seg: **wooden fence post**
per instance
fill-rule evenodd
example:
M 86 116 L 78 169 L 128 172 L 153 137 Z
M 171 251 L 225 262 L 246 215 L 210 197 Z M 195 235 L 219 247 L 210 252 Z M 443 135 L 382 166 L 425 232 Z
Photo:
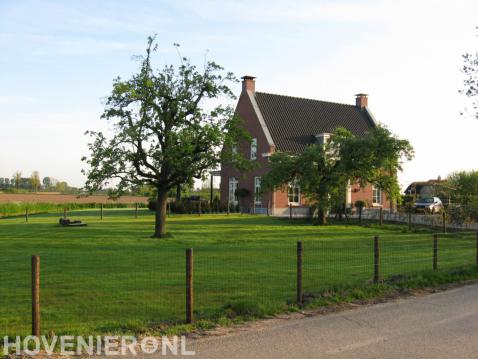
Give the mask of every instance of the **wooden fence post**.
M 103 220 L 104 213 L 103 212 L 103 203 L 101 203 L 100 206 L 100 219 Z
M 29 218 L 28 215 L 29 217 L 28 208 L 27 206 L 25 209 L 25 222 L 28 222 Z
M 446 212 L 443 212 L 442 216 L 443 228 L 443 233 L 446 233 L 447 232 L 446 221 Z
M 267 206 L 266 213 L 268 217 L 270 215 L 269 211 L 270 205 L 270 200 L 268 200 L 267 202 Z
M 193 249 L 189 247 L 186 251 L 186 323 L 192 323 L 194 319 L 193 314 L 194 297 L 193 294 Z
M 376 285 L 377 284 L 379 283 L 380 275 L 380 257 L 379 240 L 379 236 L 375 236 L 374 239 L 374 274 L 373 281 Z
M 439 235 L 435 234 L 433 236 L 433 270 L 435 271 L 437 270 L 438 256 L 438 236 Z
M 230 215 L 230 202 L 228 198 L 227 205 L 227 215 Z
M 198 215 L 201 216 L 201 199 L 199 199 L 198 206 Z
M 211 172 L 210 177 L 210 205 L 211 211 L 212 213 L 213 199 L 213 185 L 214 183 L 213 178 L 214 178 Z
M 408 229 L 411 230 L 412 228 L 412 209 L 410 205 L 408 213 Z
M 139 218 L 138 217 L 138 203 L 135 203 L 135 219 Z
M 32 255 L 31 259 L 32 273 L 32 335 L 39 337 L 40 335 L 40 319 L 41 321 L 40 312 L 40 257 L 37 255 Z
M 292 204 L 289 204 L 289 219 L 292 220 Z
M 67 217 L 67 209 L 68 208 L 64 207 L 64 219 L 68 218 Z
M 253 213 L 255 216 L 256 212 L 256 207 L 255 200 L 254 198 L 253 205 Z
M 383 224 L 383 209 L 381 206 L 379 210 L 380 211 L 379 216 L 379 221 L 381 227 Z
M 297 303 L 300 307 L 303 303 L 303 299 L 302 282 L 302 267 L 303 249 L 303 245 L 302 241 L 298 241 L 297 244 Z

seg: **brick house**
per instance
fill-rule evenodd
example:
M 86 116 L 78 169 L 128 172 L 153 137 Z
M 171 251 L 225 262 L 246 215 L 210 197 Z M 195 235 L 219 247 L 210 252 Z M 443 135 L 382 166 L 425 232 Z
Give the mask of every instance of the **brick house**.
M 296 214 L 308 214 L 309 210 L 306 199 L 301 193 L 299 187 L 292 184 L 285 185 L 283 189 L 267 193 L 260 193 L 261 177 L 269 171 L 268 157 L 276 151 L 296 153 L 301 151 L 309 144 L 319 141 L 325 141 L 338 126 L 343 127 L 359 136 L 376 127 L 376 122 L 368 107 L 368 99 L 366 94 L 356 94 L 356 105 L 349 105 L 259 92 L 255 91 L 255 78 L 251 76 L 243 76 L 242 91 L 238 100 L 236 111 L 244 121 L 245 128 L 253 138 L 251 143 L 239 143 L 237 150 L 258 164 L 257 168 L 249 172 L 240 172 L 225 163 L 221 168 L 221 183 L 220 187 L 221 201 L 241 205 L 245 210 L 257 213 L 265 213 L 268 205 L 271 214 L 279 216 L 288 214 L 289 206 L 293 206 Z M 358 184 L 353 184 L 347 189 L 346 204 L 349 208 L 358 200 L 363 200 L 371 207 L 382 207 L 386 202 L 385 194 L 371 185 L 361 189 Z M 236 190 L 246 188 L 251 195 L 239 199 L 236 195 Z

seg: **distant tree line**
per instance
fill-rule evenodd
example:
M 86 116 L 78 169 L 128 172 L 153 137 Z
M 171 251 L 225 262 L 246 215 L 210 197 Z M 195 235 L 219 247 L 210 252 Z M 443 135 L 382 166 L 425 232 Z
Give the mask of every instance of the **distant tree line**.
M 52 177 L 48 176 L 41 178 L 38 171 L 33 171 L 29 177 L 23 176 L 22 171 L 17 171 L 10 177 L 0 177 L 0 189 L 5 190 L 21 192 L 36 192 L 40 191 L 53 192 L 69 193 L 78 191 L 78 189 L 74 187 L 70 187 L 66 181 L 60 181 Z

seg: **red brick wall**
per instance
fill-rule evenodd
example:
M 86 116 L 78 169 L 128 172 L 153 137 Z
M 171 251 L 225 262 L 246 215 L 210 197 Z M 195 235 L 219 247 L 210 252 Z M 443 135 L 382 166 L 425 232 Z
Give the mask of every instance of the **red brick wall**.
M 373 198 L 373 185 L 368 185 L 363 188 L 361 188 L 359 184 L 354 184 L 356 185 L 352 185 L 352 204 L 359 200 L 361 200 L 367 203 L 367 207 L 378 206 L 377 204 L 372 204 Z M 390 204 L 386 195 L 382 190 L 382 206 L 385 208 L 389 208 Z
M 245 188 L 249 190 L 251 195 L 245 198 L 239 199 L 240 205 L 249 207 L 253 205 L 254 197 L 254 176 L 262 176 L 268 172 L 268 158 L 261 156 L 265 153 L 269 153 L 273 150 L 268 143 L 259 121 L 255 113 L 251 102 L 247 93 L 243 91 L 240 96 L 237 104 L 236 111 L 243 120 L 245 128 L 253 138 L 257 138 L 257 153 L 255 161 L 259 166 L 250 172 L 239 172 L 229 165 L 223 165 L 221 171 L 221 183 L 220 187 L 221 201 L 226 204 L 228 200 L 228 195 L 229 177 L 236 177 L 238 180 L 238 188 Z M 238 151 L 246 156 L 247 159 L 250 159 L 251 146 L 249 142 L 243 142 L 238 145 Z M 262 206 L 265 207 L 268 201 L 272 201 L 272 195 L 270 193 L 262 195 Z
M 353 205 L 357 200 L 362 200 L 366 202 L 368 207 L 379 206 L 372 203 L 373 199 L 373 189 L 372 185 L 368 185 L 363 188 L 359 187 L 361 186 L 357 184 L 352 186 L 351 199 Z M 275 208 L 285 208 L 289 206 L 286 189 L 284 186 L 284 191 L 280 190 L 275 193 Z M 389 208 L 390 204 L 386 195 L 383 191 L 382 194 L 382 206 L 385 208 Z M 301 206 L 307 206 L 308 204 L 306 198 L 301 193 Z

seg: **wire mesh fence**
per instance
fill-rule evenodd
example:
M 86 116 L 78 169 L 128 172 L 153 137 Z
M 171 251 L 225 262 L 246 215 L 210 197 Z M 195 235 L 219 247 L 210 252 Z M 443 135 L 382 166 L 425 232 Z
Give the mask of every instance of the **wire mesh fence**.
M 435 242 L 433 233 L 413 233 L 392 231 L 380 234 L 377 248 L 373 235 L 334 237 L 321 236 L 301 238 L 294 237 L 292 230 L 284 230 L 283 237 L 270 241 L 257 239 L 261 234 L 252 232 L 249 240 L 199 242 L 193 244 L 172 238 L 154 242 L 138 235 L 136 226 L 140 222 L 120 223 L 105 231 L 104 236 L 119 238 L 116 243 L 103 243 L 102 237 L 88 237 L 89 226 L 83 232 L 65 232 L 65 240 L 48 241 L 51 225 L 38 224 L 32 231 L 24 230 L 13 248 L 0 240 L 0 335 L 23 336 L 31 334 L 32 302 L 31 254 L 39 255 L 41 259 L 41 332 L 72 335 L 98 334 L 124 332 L 144 333 L 167 325 L 184 323 L 186 316 L 186 248 L 194 247 L 194 320 L 219 318 L 223 316 L 266 314 L 278 312 L 297 302 L 297 240 L 303 243 L 301 288 L 304 300 L 308 301 L 340 288 L 373 284 L 378 264 L 380 280 L 388 281 L 400 276 L 434 270 L 434 256 L 437 271 L 477 265 L 478 238 L 476 233 L 459 233 L 439 234 Z M 34 246 L 24 244 L 21 239 L 33 241 Z M 123 243 L 125 237 L 137 238 L 127 243 Z
M 425 212 L 424 211 L 418 212 L 412 208 L 403 208 L 398 211 L 396 210 L 392 211 L 387 208 L 369 208 L 363 209 L 361 213 L 357 209 L 351 213 L 346 215 L 346 219 L 352 219 L 362 221 L 391 222 L 408 224 L 410 227 L 425 226 L 438 228 L 446 230 L 450 229 L 476 231 L 478 230 L 478 212 L 474 207 L 464 206 L 458 207 L 451 207 L 446 210 L 442 210 L 435 213 Z M 338 215 L 332 212 L 331 216 L 335 217 Z

